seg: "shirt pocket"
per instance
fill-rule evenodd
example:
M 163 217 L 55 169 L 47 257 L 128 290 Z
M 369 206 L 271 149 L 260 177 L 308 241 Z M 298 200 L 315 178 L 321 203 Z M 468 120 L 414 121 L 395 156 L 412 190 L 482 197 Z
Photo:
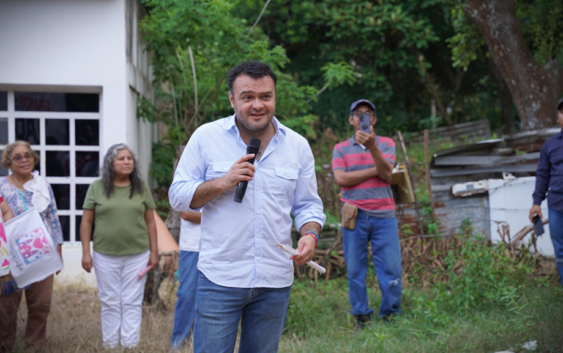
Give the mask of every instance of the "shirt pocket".
M 285 168 L 275 167 L 275 181 L 274 194 L 279 196 L 286 197 L 293 194 L 296 187 L 298 176 L 298 170 L 293 168 Z
M 234 163 L 233 161 L 214 161 L 216 162 L 212 162 L 212 164 L 207 170 L 205 176 L 205 181 L 207 181 L 215 179 L 220 177 L 226 174 Z

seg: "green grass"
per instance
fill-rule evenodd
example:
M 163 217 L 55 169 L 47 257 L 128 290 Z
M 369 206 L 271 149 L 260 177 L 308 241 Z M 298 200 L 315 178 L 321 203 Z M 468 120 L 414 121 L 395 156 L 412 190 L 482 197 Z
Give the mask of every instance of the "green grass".
M 403 292 L 402 303 L 403 314 L 388 326 L 376 318 L 364 331 L 356 331 L 353 317 L 348 313 L 349 309 L 346 280 L 339 279 L 334 281 L 320 282 L 316 285 L 310 282 L 296 282 L 293 286 L 287 323 L 280 347 L 280 352 L 488 352 L 493 352 L 506 350 L 519 351 L 525 342 L 537 340 L 539 352 L 563 352 L 563 293 L 562 288 L 525 286 L 518 290 L 509 287 L 496 305 L 485 305 L 467 310 L 446 309 L 452 305 L 444 305 L 430 293 L 406 287 Z M 372 284 L 368 291 L 370 302 L 376 313 L 381 300 L 377 286 Z
M 507 287 L 506 295 L 497 302 L 468 310 L 457 311 L 449 305 L 437 300 L 431 292 L 408 287 L 403 289 L 402 306 L 405 313 L 388 326 L 376 319 L 363 331 L 356 331 L 353 318 L 349 313 L 347 282 L 343 279 L 320 281 L 315 285 L 312 281 L 302 282 L 296 281 L 292 289 L 286 326 L 279 347 L 279 352 L 434 352 L 496 352 L 510 349 L 514 352 L 528 352 L 519 348 L 526 342 L 538 340 L 538 348 L 535 352 L 563 352 L 563 292 L 560 287 L 535 287 L 530 284 L 518 290 Z M 47 340 L 43 353 L 75 352 L 86 353 L 104 352 L 101 337 L 100 304 L 95 290 L 76 287 L 65 287 L 54 290 L 51 312 L 48 322 Z M 126 352 L 167 352 L 169 347 L 173 318 L 173 302 L 167 304 L 171 310 L 159 311 L 149 307 L 144 308 L 140 343 L 138 347 Z M 382 297 L 371 273 L 368 277 L 369 288 L 368 293 L 371 306 L 377 311 Z M 17 352 L 26 352 L 21 341 L 26 320 L 25 302 L 22 302 L 18 319 L 19 342 Z M 185 347 L 180 353 L 191 353 L 191 347 Z M 123 352 L 119 349 L 110 352 Z

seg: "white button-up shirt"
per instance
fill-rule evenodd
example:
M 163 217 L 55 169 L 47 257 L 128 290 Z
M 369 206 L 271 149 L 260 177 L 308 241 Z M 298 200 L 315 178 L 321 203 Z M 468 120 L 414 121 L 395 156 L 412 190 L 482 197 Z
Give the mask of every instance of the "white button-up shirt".
M 272 118 L 276 131 L 260 161 L 255 162 L 256 171 L 253 180 L 249 183 L 242 203 L 234 202 L 235 187 L 214 198 L 203 207 L 202 214 L 200 248 L 198 268 L 210 280 L 216 284 L 227 287 L 248 288 L 262 287 L 279 288 L 290 286 L 293 282 L 293 261 L 289 259 L 289 255 L 281 250 L 275 243 L 291 246 L 292 212 L 297 230 L 309 222 L 315 222 L 323 226 L 325 221 L 322 202 L 317 192 L 314 157 L 306 139 L 280 123 L 277 119 Z M 236 161 L 246 154 L 246 145 L 241 137 L 233 115 L 204 125 L 197 129 L 190 139 L 179 162 L 169 193 L 170 204 L 176 211 L 198 211 L 189 207 L 198 185 L 225 175 Z

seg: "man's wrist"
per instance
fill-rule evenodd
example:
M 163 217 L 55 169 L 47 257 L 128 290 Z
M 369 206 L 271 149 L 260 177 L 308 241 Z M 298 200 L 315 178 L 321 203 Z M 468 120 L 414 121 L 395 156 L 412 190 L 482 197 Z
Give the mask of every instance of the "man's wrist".
M 309 230 L 305 232 L 305 236 L 309 236 L 314 239 L 315 243 L 314 247 L 316 248 L 318 246 L 319 236 L 316 232 L 312 230 Z
M 230 189 L 228 182 L 228 178 L 227 175 L 223 175 L 223 176 L 217 179 L 216 178 L 217 182 L 216 186 L 219 190 L 222 193 Z
M 374 143 L 368 146 L 365 147 L 371 152 L 379 151 L 379 150 L 376 143 L 374 141 Z

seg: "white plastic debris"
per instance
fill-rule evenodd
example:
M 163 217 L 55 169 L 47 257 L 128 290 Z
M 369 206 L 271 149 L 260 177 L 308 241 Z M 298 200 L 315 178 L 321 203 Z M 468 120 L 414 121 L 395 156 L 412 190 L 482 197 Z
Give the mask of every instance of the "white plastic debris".
M 522 347 L 523 349 L 532 350 L 532 351 L 537 349 L 537 340 L 533 340 L 535 341 L 530 341 L 522 345 Z

